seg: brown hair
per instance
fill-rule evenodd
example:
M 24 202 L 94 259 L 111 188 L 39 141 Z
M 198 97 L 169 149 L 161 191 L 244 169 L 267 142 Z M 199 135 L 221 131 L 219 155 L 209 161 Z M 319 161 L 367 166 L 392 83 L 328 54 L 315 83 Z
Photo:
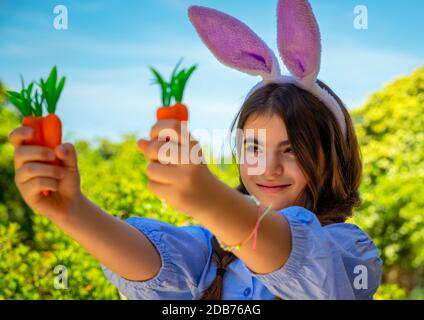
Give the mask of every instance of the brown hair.
M 293 151 L 300 166 L 308 181 L 306 186 L 299 198 L 303 199 L 303 206 L 316 214 L 317 218 L 323 226 L 334 223 L 344 223 L 352 214 L 353 208 L 360 204 L 359 187 L 362 174 L 362 165 L 358 143 L 351 118 L 345 106 L 339 97 L 326 85 L 318 80 L 319 85 L 330 93 L 336 99 L 344 113 L 347 131 L 345 137 L 334 115 L 323 102 L 310 93 L 292 84 L 284 83 L 270 83 L 256 90 L 243 104 L 231 125 L 232 133 L 238 118 L 237 129 L 243 129 L 248 118 L 252 115 L 278 115 L 285 123 L 289 140 Z M 217 276 L 211 285 L 204 293 L 202 300 L 222 300 L 223 279 L 226 267 L 237 258 L 233 253 L 222 250 L 214 236 L 212 240 L 213 252 L 213 258 L 218 267 Z M 248 194 L 239 174 L 239 182 L 238 191 L 244 194 Z M 233 148 L 233 160 L 235 158 Z

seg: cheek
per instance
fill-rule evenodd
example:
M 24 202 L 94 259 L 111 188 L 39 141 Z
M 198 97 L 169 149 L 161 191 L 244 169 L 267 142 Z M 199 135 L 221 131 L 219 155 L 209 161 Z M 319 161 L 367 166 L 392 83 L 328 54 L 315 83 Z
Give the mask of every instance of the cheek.
M 284 165 L 285 169 L 285 174 L 291 178 L 296 184 L 299 189 L 301 189 L 307 184 L 307 180 L 303 172 L 295 159 L 287 159 L 287 160 Z

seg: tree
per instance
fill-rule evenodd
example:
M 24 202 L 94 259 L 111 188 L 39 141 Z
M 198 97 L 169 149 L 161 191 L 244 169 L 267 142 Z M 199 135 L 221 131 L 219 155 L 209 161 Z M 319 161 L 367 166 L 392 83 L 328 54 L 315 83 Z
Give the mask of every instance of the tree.
M 361 147 L 364 164 L 364 175 L 361 190 L 363 204 L 353 220 L 366 230 L 371 236 L 380 250 L 384 263 L 384 281 L 388 283 L 397 283 L 408 291 L 423 286 L 424 270 L 424 187 L 424 114 L 424 68 L 420 68 L 410 76 L 402 78 L 388 85 L 382 90 L 371 96 L 364 106 L 354 111 L 353 116 Z

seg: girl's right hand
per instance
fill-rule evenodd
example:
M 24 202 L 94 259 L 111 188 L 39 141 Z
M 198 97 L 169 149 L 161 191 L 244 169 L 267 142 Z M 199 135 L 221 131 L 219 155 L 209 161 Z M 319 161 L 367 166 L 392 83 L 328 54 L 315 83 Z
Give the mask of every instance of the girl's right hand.
M 16 172 L 15 177 L 15 183 L 24 200 L 30 208 L 54 221 L 63 221 L 67 219 L 71 213 L 78 205 L 82 199 L 82 194 L 80 190 L 80 178 L 77 165 L 77 158 L 76 151 L 73 145 L 68 143 L 57 146 L 54 150 L 45 147 L 30 145 L 24 145 L 24 141 L 30 139 L 33 133 L 33 129 L 28 127 L 19 127 L 13 131 L 9 136 L 9 140 L 15 148 L 14 163 Z M 61 160 L 62 166 L 51 165 L 44 163 L 55 159 L 55 156 Z M 52 191 L 46 196 L 41 193 L 46 190 Z

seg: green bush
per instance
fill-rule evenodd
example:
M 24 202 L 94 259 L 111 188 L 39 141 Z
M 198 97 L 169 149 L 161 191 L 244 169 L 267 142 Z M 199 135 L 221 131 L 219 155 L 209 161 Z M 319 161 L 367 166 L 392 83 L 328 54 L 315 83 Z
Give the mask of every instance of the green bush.
M 364 162 L 364 177 L 361 186 L 361 192 L 363 203 L 353 220 L 370 234 L 379 248 L 384 262 L 384 281 L 390 283 L 396 283 L 409 291 L 422 286 L 424 275 L 424 169 L 422 164 L 424 159 L 424 67 L 411 75 L 386 86 L 383 90 L 371 96 L 366 104 L 353 112 L 355 122 Z
M 19 120 L 16 114 L 5 108 L 0 105 L 0 188 L 0 224 L 6 224 L 9 222 L 18 222 L 21 226 L 23 231 L 28 237 L 32 237 L 33 228 L 32 227 L 32 221 L 33 213 L 25 204 L 22 200 L 15 185 L 14 180 L 13 153 L 13 146 L 7 142 L 9 133 L 19 125 Z M 0 93 L 0 101 L 3 100 Z
M 97 262 L 80 247 L 45 219 L 37 215 L 35 219 L 35 239 L 29 243 L 25 243 L 18 223 L 11 223 L 6 226 L 0 224 L 0 241 L 2 245 L 0 252 L 0 299 L 118 299 L 119 295 L 114 287 L 104 277 Z M 54 273 L 56 266 L 64 266 L 67 271 L 68 282 L 66 289 L 55 288 L 55 279 L 60 273 Z
M 403 300 L 407 299 L 407 297 L 406 290 L 400 287 L 396 284 L 381 284 L 377 292 L 374 297 L 375 300 Z

